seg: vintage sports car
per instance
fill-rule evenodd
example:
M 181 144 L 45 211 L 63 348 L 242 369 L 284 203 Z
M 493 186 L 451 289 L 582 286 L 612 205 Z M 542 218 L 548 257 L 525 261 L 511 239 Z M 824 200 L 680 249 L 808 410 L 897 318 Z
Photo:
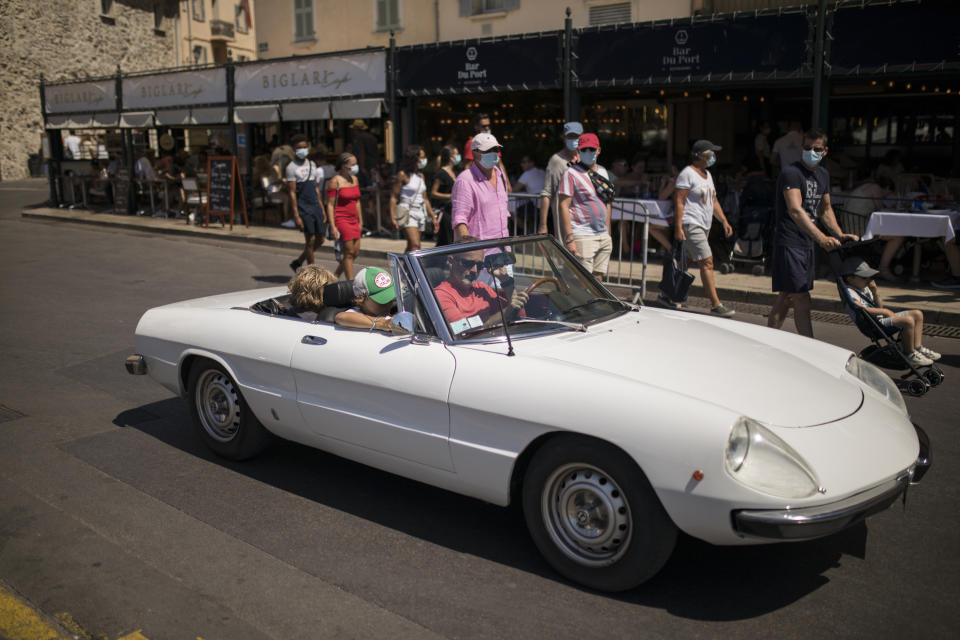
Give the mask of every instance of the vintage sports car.
M 391 333 L 343 328 L 293 308 L 283 287 L 224 294 L 149 309 L 140 320 L 127 369 L 146 374 L 187 400 L 200 435 L 219 455 L 238 460 L 254 456 L 276 435 L 381 469 L 499 505 L 521 502 L 530 534 L 547 561 L 563 576 L 593 588 L 612 591 L 629 589 L 652 577 L 671 556 L 678 530 L 715 545 L 741 545 L 815 538 L 836 532 L 894 503 L 929 468 L 929 441 L 911 421 L 899 390 L 886 374 L 846 350 L 786 332 L 703 315 L 633 306 L 610 293 L 550 236 L 534 236 L 462 244 L 389 256 L 397 303 Z

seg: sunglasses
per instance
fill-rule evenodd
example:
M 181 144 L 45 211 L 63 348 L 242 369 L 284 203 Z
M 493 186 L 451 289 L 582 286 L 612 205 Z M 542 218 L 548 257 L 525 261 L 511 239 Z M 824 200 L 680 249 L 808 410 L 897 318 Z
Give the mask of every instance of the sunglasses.
M 812 150 L 818 153 L 823 153 L 827 148 L 823 146 L 806 145 L 802 145 L 802 149 L 806 151 Z
M 475 267 L 479 269 L 483 267 L 485 261 L 481 260 L 472 260 L 461 258 L 455 258 L 456 262 L 457 262 L 465 269 L 469 270 Z

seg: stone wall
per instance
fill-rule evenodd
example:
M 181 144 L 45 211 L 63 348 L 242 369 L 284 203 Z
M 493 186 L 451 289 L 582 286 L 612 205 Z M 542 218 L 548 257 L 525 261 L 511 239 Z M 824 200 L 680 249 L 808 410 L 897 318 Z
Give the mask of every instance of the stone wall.
M 102 0 L 0 0 L 0 180 L 22 179 L 29 176 L 28 157 L 40 151 L 43 125 L 39 88 L 40 73 L 48 80 L 84 79 L 114 74 L 118 64 L 124 72 L 175 66 L 175 23 L 178 7 L 176 0 L 167 3 L 163 27 L 165 35 L 155 34 L 153 0 L 113 0 L 106 18 L 102 17 Z

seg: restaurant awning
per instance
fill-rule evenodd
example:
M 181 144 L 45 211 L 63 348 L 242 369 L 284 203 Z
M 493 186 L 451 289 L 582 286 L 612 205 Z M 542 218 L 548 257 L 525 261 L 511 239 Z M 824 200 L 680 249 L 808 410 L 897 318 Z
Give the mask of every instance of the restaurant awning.
M 85 128 L 90 127 L 93 120 L 92 114 L 71 114 L 67 115 L 51 115 L 48 117 L 46 127 L 50 129 L 62 129 Z
M 234 122 L 240 124 L 275 122 L 279 121 L 279 110 L 277 105 L 254 105 L 252 106 L 239 106 L 234 108 Z
M 228 115 L 226 107 L 210 107 L 206 108 L 191 108 L 190 124 L 198 125 L 207 124 L 228 124 Z
M 126 128 L 150 128 L 154 126 L 154 113 L 151 111 L 144 111 L 140 112 L 125 112 L 121 114 L 120 122 L 120 126 Z
M 157 126 L 186 126 L 191 124 L 190 113 L 190 109 L 178 109 L 176 110 L 157 110 L 155 116 Z
M 281 105 L 283 120 L 288 121 L 313 120 L 326 119 L 330 118 L 330 108 L 328 100 L 319 102 L 287 103 Z
M 352 100 L 334 101 L 330 103 L 331 119 L 350 119 L 379 118 L 381 114 L 381 109 L 382 101 L 379 99 L 364 99 L 360 100 Z

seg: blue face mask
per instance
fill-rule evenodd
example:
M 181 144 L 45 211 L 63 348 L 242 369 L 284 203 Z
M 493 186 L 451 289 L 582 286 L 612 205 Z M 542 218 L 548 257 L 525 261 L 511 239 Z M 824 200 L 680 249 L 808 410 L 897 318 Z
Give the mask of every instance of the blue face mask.
M 305 148 L 298 148 L 295 152 L 297 157 L 302 160 L 307 158 L 309 154 L 309 149 Z
M 499 160 L 499 151 L 491 151 L 493 152 L 482 153 L 478 161 L 480 165 L 486 169 L 491 169 L 496 166 Z
M 598 153 L 597 151 L 580 151 L 580 162 L 584 165 L 589 167 L 593 165 L 596 161 Z
M 421 169 L 425 168 L 427 164 L 427 159 L 425 158 L 421 158 L 418 162 L 418 168 Z
M 459 164 L 462 160 L 462 158 L 460 154 L 459 153 L 454 156 L 453 157 L 453 163 L 455 164 Z
M 578 149 L 578 145 L 579 141 L 577 137 L 576 139 L 565 139 L 566 149 L 573 151 Z
M 815 151 L 811 149 L 812 150 L 804 150 L 802 153 L 802 159 L 804 163 L 809 167 L 815 167 L 821 162 L 822 158 L 822 154 Z
M 713 166 L 716 162 L 716 155 L 712 155 L 707 159 L 706 164 L 708 168 Z

